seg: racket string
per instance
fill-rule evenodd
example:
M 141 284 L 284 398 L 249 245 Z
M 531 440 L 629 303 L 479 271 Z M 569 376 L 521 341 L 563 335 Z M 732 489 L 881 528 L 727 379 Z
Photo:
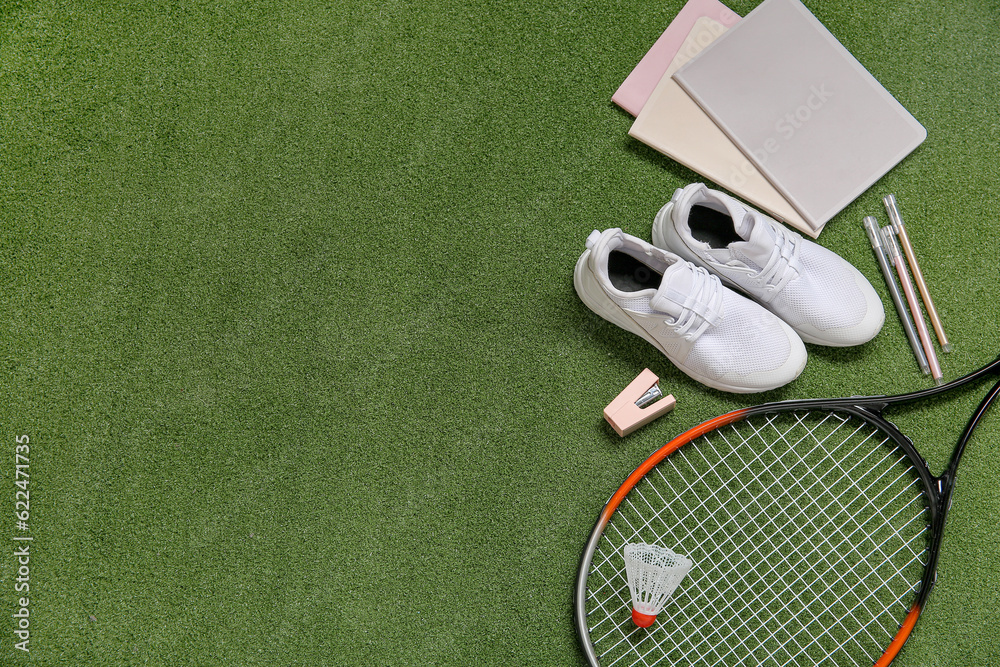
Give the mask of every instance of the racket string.
M 826 509 L 822 507 L 818 507 L 820 513 L 824 515 L 828 519 L 827 524 L 836 528 L 838 524 L 836 523 L 835 518 L 837 517 L 830 517 L 827 514 Z M 798 578 L 794 582 L 793 580 L 793 585 L 804 581 L 805 577 L 813 570 L 811 568 L 806 570 L 802 571 Z M 787 558 L 785 558 L 783 563 L 779 563 L 772 566 L 769 572 L 765 573 L 762 577 L 762 579 L 767 579 L 766 575 L 770 572 L 773 572 L 779 565 L 783 564 L 787 564 Z M 762 620 L 758 614 L 754 614 L 752 618 L 745 621 L 743 625 L 748 624 L 751 620 L 755 620 L 761 622 Z M 841 542 L 844 544 L 851 544 L 850 539 L 854 534 L 845 536 L 842 535 L 843 538 Z M 781 481 L 782 478 L 785 473 L 775 476 L 775 484 L 769 485 L 768 488 L 769 491 L 776 483 Z M 794 521 L 798 517 L 794 517 L 786 515 L 783 517 L 778 517 L 790 523 Z M 768 494 L 771 496 L 772 504 L 777 504 L 780 500 L 780 498 L 771 493 Z M 765 593 L 773 593 L 773 587 L 776 582 L 772 582 L 765 591 Z M 798 484 L 802 493 L 799 497 L 806 495 L 810 489 L 803 488 Z M 825 528 L 827 526 L 821 526 L 817 528 L 816 534 L 823 535 L 822 528 Z M 800 594 L 795 594 L 794 597 L 796 602 L 801 603 Z M 822 477 L 816 479 L 814 483 L 818 484 L 822 484 Z M 782 625 L 780 629 L 783 629 L 785 625 L 788 625 L 792 619 L 790 619 Z M 785 495 L 788 493 L 788 489 L 784 488 L 781 495 Z M 807 506 L 802 508 L 802 513 L 805 513 L 807 509 L 811 508 Z M 761 602 L 759 594 L 753 602 Z M 734 632 L 742 628 L 730 628 L 730 632 Z M 719 615 L 720 610 L 714 609 L 713 611 L 715 615 Z M 796 555 L 801 555 L 800 551 L 797 548 L 795 551 Z M 792 635 L 789 639 L 789 641 L 795 640 L 795 635 Z M 808 607 L 804 604 L 802 604 L 803 609 L 808 611 Z M 741 512 L 746 511 L 746 507 L 745 506 L 740 509 Z M 766 609 L 766 606 L 759 606 L 758 609 Z M 787 611 L 788 607 L 787 605 L 782 609 Z M 744 583 L 741 576 L 741 581 L 735 583 Z M 764 514 L 764 510 L 760 510 L 762 511 L 758 514 Z M 721 548 L 721 545 L 717 545 L 718 548 Z M 799 649 L 803 648 L 800 644 Z M 724 658 L 728 656 L 720 656 Z M 724 434 L 721 434 L 724 439 Z M 798 444 L 796 443 L 788 443 L 791 444 Z M 859 525 L 858 529 L 862 528 Z M 747 538 L 749 536 L 743 535 Z M 823 540 L 828 542 L 830 540 Z M 786 467 L 786 473 L 787 471 L 787 465 Z M 732 583 L 731 581 L 726 583 Z M 783 434 L 781 437 L 784 438 Z M 794 539 L 795 535 L 792 536 Z M 718 481 L 722 481 L 721 479 Z M 840 509 L 844 509 L 843 507 Z M 738 517 L 738 513 L 736 516 Z
M 770 419 L 710 434 L 678 450 L 630 492 L 607 528 L 594 559 L 589 592 L 594 644 L 611 662 L 639 665 L 659 651 L 687 659 L 676 664 L 714 664 L 728 659 L 745 665 L 821 664 L 834 654 L 874 661 L 869 646 L 884 647 L 884 635 L 891 637 L 900 614 L 888 606 L 900 607 L 916 586 L 913 573 L 926 553 L 925 505 L 909 468 L 864 422 L 837 414 L 809 414 Z M 654 632 L 637 632 L 627 619 L 630 604 L 619 555 L 621 544 L 648 536 L 695 559 L 695 570 L 670 603 L 670 619 Z

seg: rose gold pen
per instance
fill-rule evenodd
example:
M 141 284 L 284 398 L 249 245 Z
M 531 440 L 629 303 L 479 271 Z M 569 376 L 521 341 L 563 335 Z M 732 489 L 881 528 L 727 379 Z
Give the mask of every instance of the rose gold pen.
M 946 335 L 924 279 L 911 244 L 894 195 L 890 194 L 883 198 L 883 202 L 903 250 L 931 322 L 943 351 L 947 353 L 951 351 L 951 345 Z
M 943 381 L 943 375 L 926 325 L 916 295 L 897 242 L 895 230 L 890 224 L 882 228 L 882 233 L 889 256 L 895 267 L 908 304 L 933 377 L 936 384 L 941 385 Z

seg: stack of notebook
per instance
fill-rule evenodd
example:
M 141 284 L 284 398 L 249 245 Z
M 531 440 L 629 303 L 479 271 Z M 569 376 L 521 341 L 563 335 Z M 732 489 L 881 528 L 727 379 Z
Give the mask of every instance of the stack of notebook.
M 613 101 L 636 118 L 628 134 L 692 169 L 707 179 L 808 235 L 816 238 L 826 223 L 925 140 L 926 131 L 798 0 L 766 0 L 743 19 L 716 0 L 690 0 L 613 96 Z

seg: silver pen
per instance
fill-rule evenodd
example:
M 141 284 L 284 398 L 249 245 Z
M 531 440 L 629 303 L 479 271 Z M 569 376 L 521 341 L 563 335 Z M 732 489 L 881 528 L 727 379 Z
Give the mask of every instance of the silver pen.
M 876 258 L 902 325 L 914 354 L 921 369 L 924 374 L 930 374 L 930 369 L 927 359 L 917 335 L 911 318 L 904 302 L 881 240 L 881 233 L 876 220 L 871 216 L 866 216 L 863 221 L 864 226 L 871 243 Z

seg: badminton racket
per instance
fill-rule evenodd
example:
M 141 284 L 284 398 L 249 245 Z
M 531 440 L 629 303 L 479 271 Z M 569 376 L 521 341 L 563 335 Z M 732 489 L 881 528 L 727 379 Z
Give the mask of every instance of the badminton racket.
M 575 587 L 575 619 L 585 655 L 593 667 L 668 665 L 672 667 L 716 666 L 888 666 L 912 632 L 934 582 L 946 516 L 951 502 L 957 467 L 975 428 L 1000 392 L 1000 380 L 992 386 L 970 417 L 955 446 L 945 472 L 935 477 L 910 439 L 882 415 L 887 408 L 942 396 L 1000 372 L 1000 359 L 948 384 L 903 395 L 786 401 L 738 410 L 705 422 L 668 442 L 638 467 L 607 502 L 586 545 Z M 689 557 L 694 566 L 648 630 L 631 622 L 632 605 L 621 552 L 630 541 L 658 544 Z

